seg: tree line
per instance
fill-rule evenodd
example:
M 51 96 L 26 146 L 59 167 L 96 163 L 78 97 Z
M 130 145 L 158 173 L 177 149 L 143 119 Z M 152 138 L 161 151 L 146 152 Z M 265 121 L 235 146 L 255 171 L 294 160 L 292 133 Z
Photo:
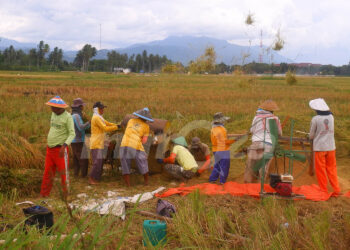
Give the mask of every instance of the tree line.
M 326 65 L 312 64 L 297 64 L 293 63 L 287 64 L 288 63 L 272 64 L 268 64 L 252 62 L 252 63 L 247 64 L 242 67 L 243 71 L 247 73 L 254 73 L 261 74 L 265 73 L 278 74 L 283 74 L 289 71 L 295 72 L 295 73 L 303 75 L 329 75 L 346 76 L 350 76 L 350 64 L 341 66 Z
M 93 71 L 99 71 L 112 72 L 116 68 L 128 68 L 133 72 L 159 72 L 164 65 L 173 63 L 165 56 L 149 54 L 149 56 L 145 49 L 141 54 L 134 54 L 130 56 L 126 54 L 121 54 L 114 50 L 107 53 L 107 59 L 94 59 L 97 53 L 97 49 L 89 44 L 84 45 L 82 49 L 78 51 L 73 62 L 69 62 L 63 58 L 63 50 L 57 47 L 55 47 L 51 52 L 50 46 L 43 41 L 40 41 L 36 48 L 25 50 L 20 49 L 16 50 L 12 45 L 0 52 L 0 70 L 13 70 L 36 71 L 57 71 L 70 70 Z
M 150 54 L 148 55 L 147 51 L 145 50 L 140 54 L 128 56 L 126 53 L 122 54 L 119 53 L 114 50 L 107 53 L 107 59 L 97 59 L 91 60 L 90 65 L 90 70 L 97 71 L 113 72 L 115 68 L 129 68 L 133 72 L 160 72 L 163 67 L 168 64 L 174 63 L 165 56 L 161 56 L 157 54 L 156 55 Z
M 40 69 L 50 71 L 63 69 L 63 51 L 56 46 L 51 53 L 49 53 L 50 49 L 49 45 L 43 42 L 45 41 L 40 41 L 36 48 L 33 48 L 26 52 L 21 49 L 16 50 L 12 45 L 0 52 L 0 69 L 11 70 L 27 70 L 31 71 L 40 70 Z
M 0 52 L 0 70 L 46 71 L 55 71 L 72 70 L 91 71 L 112 72 L 117 68 L 128 68 L 133 72 L 155 72 L 176 73 L 185 73 L 189 72 L 197 74 L 206 73 L 216 74 L 225 73 L 231 73 L 238 69 L 247 74 L 283 74 L 290 70 L 298 74 L 321 75 L 337 75 L 350 76 L 350 64 L 341 66 L 325 65 L 317 65 L 313 64 L 307 65 L 303 65 L 282 63 L 278 65 L 274 64 L 258 63 L 254 62 L 243 65 L 228 65 L 222 62 L 216 65 L 216 54 L 213 47 L 207 47 L 203 55 L 192 61 L 185 67 L 179 62 L 174 63 L 165 56 L 149 54 L 145 50 L 140 54 L 135 55 L 121 54 L 114 50 L 107 52 L 107 59 L 94 59 L 97 53 L 97 49 L 89 44 L 84 45 L 82 49 L 78 51 L 73 62 L 69 62 L 63 58 L 63 50 L 55 46 L 52 51 L 49 45 L 41 40 L 36 47 L 25 51 L 21 49 L 16 50 L 12 45 Z

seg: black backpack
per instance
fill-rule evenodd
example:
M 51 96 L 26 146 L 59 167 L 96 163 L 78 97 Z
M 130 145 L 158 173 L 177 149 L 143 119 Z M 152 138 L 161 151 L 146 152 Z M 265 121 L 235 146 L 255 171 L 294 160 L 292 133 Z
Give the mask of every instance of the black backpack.
M 27 218 L 25 222 L 25 225 L 32 226 L 37 226 L 37 228 L 41 230 L 45 228 L 50 229 L 53 225 L 54 224 L 53 213 L 48 209 L 44 207 L 40 206 L 31 206 L 33 207 L 24 208 L 23 211 L 25 215 Z

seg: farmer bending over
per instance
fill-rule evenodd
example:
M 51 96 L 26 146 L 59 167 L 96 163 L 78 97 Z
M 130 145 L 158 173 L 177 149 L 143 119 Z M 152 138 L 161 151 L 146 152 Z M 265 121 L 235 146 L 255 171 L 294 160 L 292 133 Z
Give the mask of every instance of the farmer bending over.
M 46 103 L 46 105 L 50 106 L 52 111 L 49 134 L 47 138 L 47 145 L 45 163 L 45 168 L 40 192 L 42 197 L 48 197 L 52 188 L 53 183 L 53 179 L 57 170 L 59 172 L 61 179 L 61 184 L 63 192 L 63 196 L 66 197 L 68 191 L 67 186 L 69 185 L 68 164 L 68 145 L 70 145 L 75 136 L 74 125 L 72 117 L 65 109 L 69 106 L 58 96 L 56 96 Z
M 179 180 L 190 179 L 194 177 L 198 169 L 198 165 L 193 156 L 187 148 L 187 143 L 184 137 L 181 136 L 171 140 L 171 144 L 172 150 L 170 157 L 163 159 L 156 159 L 159 164 L 166 163 L 164 167 L 165 171 L 171 175 L 174 178 Z
M 198 137 L 193 137 L 192 140 L 189 150 L 194 157 L 197 162 L 200 166 L 198 170 L 199 175 L 200 174 L 204 172 L 206 170 L 210 168 L 211 159 L 210 156 L 210 151 L 208 145 L 202 143 Z
M 114 131 L 118 130 L 118 125 L 107 121 L 103 117 L 104 109 L 106 106 L 100 102 L 96 102 L 93 107 L 93 111 L 94 113 L 91 122 L 91 132 L 90 145 L 92 160 L 92 168 L 89 179 L 89 183 L 93 185 L 100 181 L 102 175 L 104 158 L 103 156 L 105 137 L 105 133 Z
M 135 159 L 139 171 L 144 177 L 144 184 L 148 186 L 148 171 L 149 173 L 147 155 L 142 144 L 146 144 L 149 136 L 150 130 L 149 126 L 146 122 L 153 122 L 151 114 L 148 108 L 144 108 L 133 113 L 137 118 L 129 120 L 121 143 L 120 150 L 120 159 L 122 167 L 122 174 L 125 182 L 128 187 L 130 186 L 130 179 L 131 165 L 132 159 Z

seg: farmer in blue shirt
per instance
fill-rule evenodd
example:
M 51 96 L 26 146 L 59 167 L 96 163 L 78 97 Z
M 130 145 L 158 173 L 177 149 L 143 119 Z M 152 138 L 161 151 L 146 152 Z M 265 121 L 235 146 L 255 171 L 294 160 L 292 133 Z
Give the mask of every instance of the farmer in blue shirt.
M 85 130 L 90 127 L 90 121 L 84 123 L 82 117 L 83 117 L 82 112 L 85 104 L 81 98 L 76 98 L 78 99 L 73 100 L 72 109 L 72 116 L 74 123 L 74 127 L 76 136 L 73 140 L 71 144 L 73 154 L 74 168 L 74 176 L 77 177 L 79 176 L 79 172 L 81 172 L 81 177 L 86 177 L 88 170 L 88 153 L 85 144 Z

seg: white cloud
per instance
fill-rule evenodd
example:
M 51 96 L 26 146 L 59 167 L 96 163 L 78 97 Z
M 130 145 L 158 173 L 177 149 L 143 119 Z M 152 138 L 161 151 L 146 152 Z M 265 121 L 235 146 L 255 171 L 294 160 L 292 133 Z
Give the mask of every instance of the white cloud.
M 0 36 L 25 42 L 36 42 L 43 40 L 54 46 L 58 45 L 66 49 L 78 49 L 82 44 L 89 43 L 99 46 L 99 24 L 102 24 L 102 44 L 104 48 L 112 48 L 125 46 L 130 44 L 162 39 L 170 35 L 204 35 L 228 40 L 242 44 L 247 43 L 250 38 L 255 44 L 259 42 L 260 30 L 263 30 L 264 43 L 269 45 L 278 29 L 286 41 L 286 46 L 282 53 L 290 57 L 295 57 L 301 53 L 314 53 L 309 48 L 317 48 L 318 53 L 324 49 L 347 47 L 350 42 L 350 19 L 348 11 L 350 3 L 344 0 L 321 0 L 317 1 L 287 0 L 193 0 L 150 0 L 146 1 L 136 0 L 102 0 L 98 1 L 86 0 L 44 1 L 34 0 L 24 1 L 0 0 Z M 245 16 L 250 12 L 254 14 L 256 21 L 253 27 L 247 27 L 244 23 Z

